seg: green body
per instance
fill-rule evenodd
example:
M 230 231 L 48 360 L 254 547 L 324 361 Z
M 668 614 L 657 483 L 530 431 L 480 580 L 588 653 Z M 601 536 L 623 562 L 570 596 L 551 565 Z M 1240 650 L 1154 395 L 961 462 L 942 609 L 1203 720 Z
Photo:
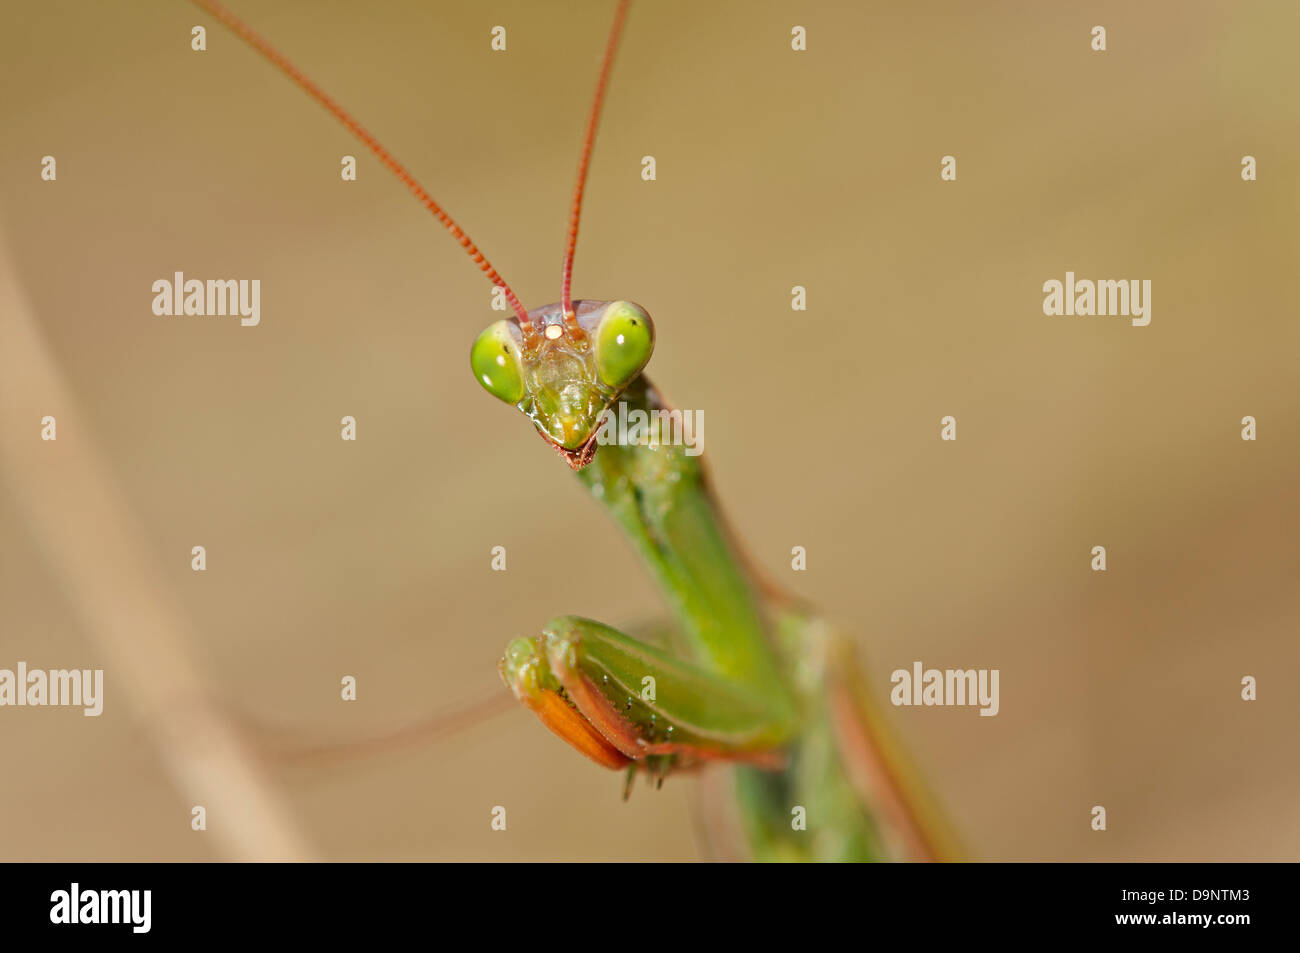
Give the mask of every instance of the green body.
M 851 646 L 794 601 L 765 588 L 751 574 L 726 531 L 699 457 L 665 441 L 653 423 L 648 439 L 638 444 L 601 445 L 577 475 L 628 536 L 656 579 L 673 612 L 674 623 L 659 642 L 639 640 L 595 621 L 565 616 L 551 621 L 539 638 L 512 642 L 502 666 L 503 676 L 525 702 L 529 691 L 552 691 L 590 717 L 595 709 L 614 713 L 642 751 L 629 750 L 631 775 L 641 770 L 657 780 L 677 769 L 730 770 L 725 814 L 742 834 L 743 850 L 722 846 L 720 850 L 761 860 L 890 860 L 936 856 L 947 841 L 871 706 Z M 664 410 L 660 396 L 641 375 L 620 393 L 627 412 Z M 567 687 L 599 692 L 586 702 Z M 738 762 L 730 767 L 708 766 L 717 760 Z M 600 715 L 591 720 L 610 738 Z
M 816 645 L 816 624 L 792 611 L 777 612 L 762 603 L 758 581 L 750 578 L 726 534 L 699 457 L 688 455 L 681 446 L 602 446 L 579 477 L 610 512 L 651 569 L 673 611 L 677 644 L 672 647 L 731 691 L 702 691 L 695 681 L 680 681 L 665 669 L 657 674 L 657 694 L 667 717 L 676 717 L 679 731 L 732 731 L 738 717 L 749 733 L 761 735 L 771 747 L 785 751 L 789 766 L 775 771 L 744 765 L 732 768 L 736 805 L 752 856 L 759 859 L 887 860 L 870 814 L 852 788 L 836 750 L 816 673 L 798 670 L 815 664 L 822 647 Z M 630 409 L 656 410 L 661 403 L 643 377 L 623 397 Z M 806 830 L 795 830 L 795 808 L 804 807 Z

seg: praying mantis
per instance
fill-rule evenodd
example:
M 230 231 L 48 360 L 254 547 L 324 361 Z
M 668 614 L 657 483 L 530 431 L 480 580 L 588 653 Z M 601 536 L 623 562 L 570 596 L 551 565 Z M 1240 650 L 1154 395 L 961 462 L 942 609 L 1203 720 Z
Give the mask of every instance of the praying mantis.
M 442 224 L 501 293 L 515 316 L 491 324 L 474 341 L 469 359 L 474 376 L 490 395 L 520 410 L 623 530 L 657 582 L 672 610 L 673 625 L 663 632 L 635 636 L 594 620 L 569 615 L 553 618 L 534 636 L 510 641 L 499 663 L 501 677 L 517 699 L 553 733 L 600 766 L 626 772 L 624 797 L 640 773 L 659 786 L 670 773 L 716 768 L 730 771 L 726 810 L 742 834 L 745 856 L 760 860 L 932 860 L 958 857 L 956 840 L 876 708 L 853 643 L 803 603 L 767 580 L 744 556 L 723 517 L 701 458 L 670 438 L 674 409 L 643 373 L 655 346 L 654 323 L 645 309 L 628 300 L 596 301 L 572 298 L 572 275 L 585 185 L 604 98 L 630 2 L 621 0 L 616 7 L 583 139 L 566 240 L 559 302 L 528 310 L 463 229 L 366 129 L 259 34 L 216 0 L 193 1 L 248 43 L 336 117 Z M 650 421 L 643 440 L 603 441 L 602 424 L 616 408 Z

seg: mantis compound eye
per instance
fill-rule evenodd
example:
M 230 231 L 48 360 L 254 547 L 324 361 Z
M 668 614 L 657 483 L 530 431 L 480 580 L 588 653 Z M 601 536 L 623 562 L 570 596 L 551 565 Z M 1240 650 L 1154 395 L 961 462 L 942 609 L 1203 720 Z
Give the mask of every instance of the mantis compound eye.
M 630 383 L 647 363 L 653 350 L 654 338 L 653 325 L 648 314 L 638 306 L 625 301 L 615 301 L 607 305 L 595 332 L 594 351 L 598 375 L 606 386 L 619 391 Z
M 489 393 L 506 403 L 515 404 L 522 400 L 524 393 L 523 374 L 519 346 L 510 331 L 508 321 L 502 320 L 491 325 L 478 336 L 471 349 L 471 365 L 476 378 Z

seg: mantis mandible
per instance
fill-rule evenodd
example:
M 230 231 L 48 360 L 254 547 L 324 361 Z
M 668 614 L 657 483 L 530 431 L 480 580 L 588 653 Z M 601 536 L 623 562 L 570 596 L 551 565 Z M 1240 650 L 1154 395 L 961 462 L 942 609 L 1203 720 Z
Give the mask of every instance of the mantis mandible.
M 583 194 L 604 96 L 630 2 L 619 0 L 609 35 L 583 140 L 563 259 L 560 301 L 528 311 L 468 235 L 368 131 L 276 49 L 216 0 L 193 0 L 279 68 L 337 118 L 438 219 L 503 295 L 516 315 L 485 328 L 471 347 L 472 372 L 484 390 L 521 411 L 623 529 L 654 576 L 673 611 L 675 627 L 661 639 L 640 639 L 585 617 L 561 616 L 544 625 L 539 636 L 510 641 L 498 666 L 504 682 L 547 728 L 593 762 L 626 773 L 625 796 L 638 772 L 660 785 L 668 774 L 724 761 L 732 768 L 731 804 L 752 858 L 832 860 L 947 859 L 956 855 L 955 841 L 920 785 L 871 698 L 852 643 L 797 600 L 765 580 L 744 557 L 725 523 L 699 456 L 660 436 L 671 408 L 643 373 L 654 346 L 654 325 L 646 310 L 629 301 L 574 300 L 570 291 Z M 620 403 L 651 421 L 647 440 L 611 444 L 598 439 L 603 418 Z

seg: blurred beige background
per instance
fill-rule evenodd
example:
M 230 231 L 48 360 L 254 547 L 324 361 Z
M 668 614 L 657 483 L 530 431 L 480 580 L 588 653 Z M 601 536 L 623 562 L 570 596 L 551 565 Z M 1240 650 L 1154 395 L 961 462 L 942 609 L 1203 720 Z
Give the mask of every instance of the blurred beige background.
M 708 451 L 723 498 L 759 562 L 859 635 L 880 676 L 912 664 L 1001 668 L 1001 714 L 949 709 L 889 710 L 977 857 L 992 859 L 1296 859 L 1300 848 L 1300 766 L 1296 759 L 1300 432 L 1295 294 L 1300 126 L 1293 50 L 1300 8 L 1291 3 L 823 4 L 653 2 L 633 5 L 595 156 L 574 283 L 579 297 L 636 299 L 654 314 L 660 336 L 650 375 L 678 405 L 706 410 Z M 226 856 L 217 837 L 189 830 L 190 806 L 123 687 L 12 475 L 57 482 L 75 447 L 93 446 L 140 535 L 85 541 L 109 573 L 119 546 L 143 552 L 186 626 L 180 638 L 220 703 L 302 745 L 369 737 L 504 692 L 494 668 L 504 644 L 563 611 L 623 624 L 660 613 L 658 594 L 613 526 L 519 415 L 482 394 L 466 368 L 470 341 L 490 319 L 489 285 L 427 214 L 313 102 L 190 4 L 158 2 L 7 4 L 0 39 L 0 218 L 17 282 L 76 403 L 58 409 L 58 444 L 39 441 L 39 416 L 0 406 L 3 426 L 29 437 L 0 491 L 0 666 L 107 667 L 105 712 L 0 709 L 0 857 L 7 859 L 211 859 Z M 374 131 L 460 220 L 530 307 L 556 300 L 568 193 L 612 3 L 236 2 L 232 5 Z M 518 708 L 461 731 L 364 757 L 265 765 L 265 780 L 317 855 L 337 859 L 696 859 L 691 778 L 619 802 L 622 779 L 581 760 Z M 1069 270 L 1083 277 L 1152 279 L 1152 322 L 1043 316 L 1041 284 Z M 195 278 L 261 278 L 262 322 L 152 315 L 152 282 L 178 269 Z M 359 155 L 359 182 L 339 181 L 341 155 Z M 359 701 L 338 701 L 341 675 L 358 676 Z M 1109 572 L 1089 572 L 1089 549 L 1108 546 Z M 789 572 L 790 546 L 808 547 L 809 571 Z M 939 182 L 940 156 L 958 157 L 958 182 Z M 1239 701 L 1241 675 L 1259 678 L 1259 701 Z M 489 571 L 491 546 L 508 547 L 509 572 Z M 1109 831 L 1089 831 L 1091 805 L 1108 807 Z M 942 415 L 958 417 L 959 441 L 937 439 Z M 209 25 L 207 53 L 188 49 L 195 23 Z M 1258 157 L 1259 182 L 1240 181 L 1241 155 Z M 808 52 L 789 51 L 792 24 L 808 27 Z M 1109 51 L 1089 51 L 1092 24 L 1107 26 Z M 508 53 L 488 50 L 493 25 L 508 27 Z M 790 312 L 793 284 L 808 287 L 808 312 Z M 343 414 L 359 420 L 356 444 L 338 439 Z M 190 571 L 190 547 L 207 546 L 208 572 Z M 508 807 L 508 832 L 489 830 L 492 806 Z M 658 182 L 640 181 L 642 155 L 657 156 Z M 1243 415 L 1258 418 L 1258 442 L 1238 439 Z M 39 180 L 44 154 L 58 158 L 58 182 Z

